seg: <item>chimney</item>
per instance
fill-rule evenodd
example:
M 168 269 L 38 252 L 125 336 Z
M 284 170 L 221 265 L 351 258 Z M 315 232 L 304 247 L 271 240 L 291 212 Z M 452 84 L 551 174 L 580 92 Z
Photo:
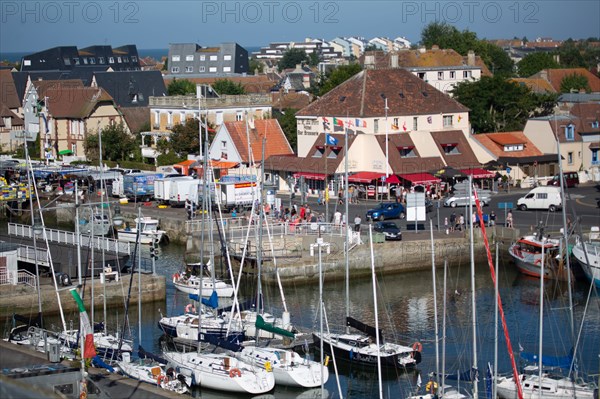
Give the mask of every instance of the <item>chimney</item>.
M 390 58 L 390 67 L 393 68 L 398 68 L 398 54 L 394 52 L 395 53 L 391 53 Z
M 420 54 L 421 53 L 422 54 L 426 52 L 426 48 L 423 46 L 418 48 L 420 49 L 418 50 Z
M 548 81 L 548 70 L 546 69 L 544 69 L 540 71 L 540 78 L 544 80 Z
M 468 52 L 467 59 L 467 65 L 470 66 L 475 66 L 475 54 L 473 50 L 469 50 Z

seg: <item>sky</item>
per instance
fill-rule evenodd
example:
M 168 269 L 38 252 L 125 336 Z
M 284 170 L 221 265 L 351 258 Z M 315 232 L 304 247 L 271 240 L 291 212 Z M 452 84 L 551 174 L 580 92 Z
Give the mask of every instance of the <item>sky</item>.
M 462 30 L 467 29 L 476 33 L 478 37 L 489 39 L 523 37 L 533 40 L 538 37 L 551 37 L 556 39 L 600 37 L 600 1 L 593 0 L 557 1 L 553 0 L 535 1 L 502 0 L 494 1 L 379 1 L 355 0 L 331 1 L 299 0 L 215 1 L 191 0 L 183 1 L 149 0 L 130 1 L 110 0 L 83 1 L 69 0 L 42 0 L 36 1 L 0 0 L 0 53 L 37 51 L 56 46 L 73 45 L 80 47 L 101 44 L 116 46 L 133 43 L 140 49 L 168 48 L 169 43 L 194 42 L 206 46 L 233 41 L 245 46 L 265 46 L 274 41 L 302 41 L 307 37 L 329 40 L 337 36 L 361 36 L 369 39 L 376 36 L 396 37 L 402 36 L 414 43 L 419 42 L 422 28 L 433 21 L 444 21 Z

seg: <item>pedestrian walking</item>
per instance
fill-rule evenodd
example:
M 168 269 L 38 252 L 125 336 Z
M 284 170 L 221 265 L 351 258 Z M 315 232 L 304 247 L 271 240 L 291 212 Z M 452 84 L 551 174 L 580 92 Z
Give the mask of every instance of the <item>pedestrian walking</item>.
M 496 215 L 494 211 L 491 211 L 489 218 L 489 224 L 490 226 L 494 226 L 496 223 Z
M 506 227 L 511 228 L 513 228 L 513 215 L 512 210 L 509 210 L 506 219 Z
M 193 211 L 192 204 L 189 198 L 187 200 L 186 198 L 185 207 L 187 213 L 188 219 L 189 220 L 191 220 Z
M 456 227 L 457 221 L 456 213 L 454 212 L 453 211 L 450 217 L 450 231 L 455 231 Z
M 362 221 L 359 215 L 357 214 L 354 220 L 354 231 L 356 232 L 360 232 L 361 223 Z
M 462 231 L 465 226 L 465 219 L 463 214 L 461 213 L 459 217 L 459 223 L 458 221 L 459 226 L 459 230 Z
M 334 225 L 336 228 L 340 226 L 341 221 L 341 217 L 342 215 L 340 211 L 339 210 L 336 210 L 335 214 L 334 212 Z

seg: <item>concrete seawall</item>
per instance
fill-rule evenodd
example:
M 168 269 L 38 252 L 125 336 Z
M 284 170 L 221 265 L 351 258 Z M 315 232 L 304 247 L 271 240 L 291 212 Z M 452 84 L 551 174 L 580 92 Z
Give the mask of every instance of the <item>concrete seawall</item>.
M 36 290 L 32 287 L 21 285 L 6 285 L 0 286 L 0 317 L 10 316 L 14 313 L 26 315 L 38 312 L 38 300 Z M 142 303 L 149 303 L 166 299 L 166 278 L 162 276 L 142 275 Z M 122 292 L 127 292 L 131 275 L 122 275 L 122 279 L 118 282 L 106 282 L 106 298 L 108 307 L 123 306 L 125 299 Z M 44 315 L 54 315 L 59 313 L 58 300 L 51 278 L 44 278 L 41 284 L 41 299 Z M 59 292 L 62 306 L 65 312 L 76 311 L 78 307 L 67 288 Z M 94 286 L 95 308 L 101 309 L 103 305 L 103 296 L 104 289 L 102 284 L 96 279 Z M 131 299 L 131 304 L 138 304 L 138 274 L 134 275 Z M 88 281 L 85 288 L 84 300 L 87 310 L 90 311 L 91 281 Z

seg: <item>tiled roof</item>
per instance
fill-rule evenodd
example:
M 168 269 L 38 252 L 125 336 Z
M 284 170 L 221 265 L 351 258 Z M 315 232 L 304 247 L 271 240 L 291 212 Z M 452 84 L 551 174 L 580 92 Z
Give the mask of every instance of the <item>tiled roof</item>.
M 337 140 L 337 156 L 334 158 L 328 158 L 324 155 L 320 157 L 312 157 L 314 151 L 310 151 L 308 156 L 304 158 L 300 158 L 296 156 L 273 156 L 268 158 L 265 163 L 265 168 L 269 170 L 279 171 L 298 172 L 321 173 L 334 174 L 345 156 L 345 134 L 329 134 Z M 325 134 L 320 134 L 312 148 L 316 151 L 316 148 L 325 146 Z M 349 135 L 348 148 L 351 147 L 356 137 L 355 135 Z M 335 149 L 329 148 L 329 154 Z
M 439 169 L 444 167 L 444 161 L 439 157 L 421 157 L 416 147 L 409 134 L 404 133 L 387 135 L 389 139 L 388 148 L 388 158 L 390 166 L 394 174 L 399 174 L 425 172 Z M 402 157 L 398 147 L 414 147 L 415 157 Z M 385 135 L 377 135 L 376 138 L 384 154 L 385 154 Z
M 441 131 L 431 132 L 431 136 L 437 145 L 439 151 L 447 165 L 459 169 L 467 168 L 481 165 L 469 144 L 463 132 L 459 130 L 452 130 L 450 131 Z M 456 144 L 457 148 L 460 153 L 455 155 L 445 154 L 444 149 L 444 144 Z
M 11 125 L 14 126 L 24 126 L 24 121 L 17 115 L 12 111 L 9 108 L 5 103 L 0 102 L 0 127 L 5 127 L 4 118 L 10 118 L 11 120 Z
M 249 129 L 249 134 L 250 144 L 253 156 L 255 162 L 260 162 L 262 154 L 262 145 L 263 137 L 267 137 L 265 149 L 265 160 L 271 156 L 276 155 L 292 155 L 293 151 L 284 133 L 276 119 L 259 119 L 254 121 L 254 128 Z M 237 121 L 233 122 L 224 122 L 224 125 L 229 133 L 238 152 L 243 162 L 248 163 L 249 161 L 248 147 L 245 121 Z
M 544 155 L 520 130 L 516 132 L 488 133 L 482 133 L 472 136 L 477 140 L 496 157 L 512 157 L 517 158 Z M 505 152 L 503 146 L 509 144 L 524 144 L 522 151 L 513 151 Z
M 42 99 L 47 96 L 49 91 L 62 88 L 62 89 L 67 90 L 71 88 L 78 89 L 85 87 L 80 79 L 66 79 L 64 80 L 41 80 L 33 81 L 32 84 L 35 88 L 39 99 Z
M 567 76 L 574 74 L 578 74 L 583 76 L 587 78 L 590 88 L 592 92 L 600 92 L 600 78 L 596 76 L 586 69 L 584 68 L 570 68 L 566 69 L 545 69 L 530 77 L 533 78 L 543 78 L 547 75 L 547 79 L 555 90 L 557 92 L 561 92 L 560 88 L 562 80 Z
M 520 85 L 522 84 L 527 86 L 532 92 L 537 93 L 555 93 L 556 91 L 548 81 L 544 79 L 538 78 L 514 78 L 510 79 Z
M 84 119 L 90 115 L 99 102 L 109 102 L 114 104 L 112 98 L 104 90 L 90 87 L 67 87 L 62 86 L 49 89 L 46 93 L 48 98 L 47 105 L 50 115 L 55 118 L 61 118 Z
M 150 111 L 149 107 L 121 107 L 120 110 L 124 117 L 125 121 L 131 132 L 140 132 L 144 125 L 148 124 L 150 120 Z
M 5 104 L 8 108 L 13 109 L 18 109 L 21 105 L 11 71 L 6 69 L 7 70 L 0 70 L 0 104 Z
M 593 128 L 591 123 L 596 122 L 597 124 L 600 120 L 600 103 L 577 103 L 571 108 L 570 113 L 578 118 L 580 121 L 579 131 L 586 133 L 596 132 L 600 132 L 600 128 Z
M 286 109 L 288 108 L 297 110 L 301 109 L 309 104 L 312 96 L 304 93 L 293 93 L 295 92 L 288 93 L 272 92 L 272 96 L 273 108 L 277 108 Z
M 155 96 L 159 97 L 168 94 L 160 71 L 117 71 L 115 72 L 97 72 L 94 74 L 96 85 L 108 92 L 115 101 L 116 104 L 121 107 L 142 107 L 148 105 L 150 96 Z
M 388 116 L 397 116 L 458 112 L 467 112 L 468 108 L 453 99 L 404 69 L 368 69 L 360 72 L 332 90 L 297 113 L 297 116 L 338 116 L 347 115 L 351 117 L 385 117 L 383 94 L 388 98 Z

